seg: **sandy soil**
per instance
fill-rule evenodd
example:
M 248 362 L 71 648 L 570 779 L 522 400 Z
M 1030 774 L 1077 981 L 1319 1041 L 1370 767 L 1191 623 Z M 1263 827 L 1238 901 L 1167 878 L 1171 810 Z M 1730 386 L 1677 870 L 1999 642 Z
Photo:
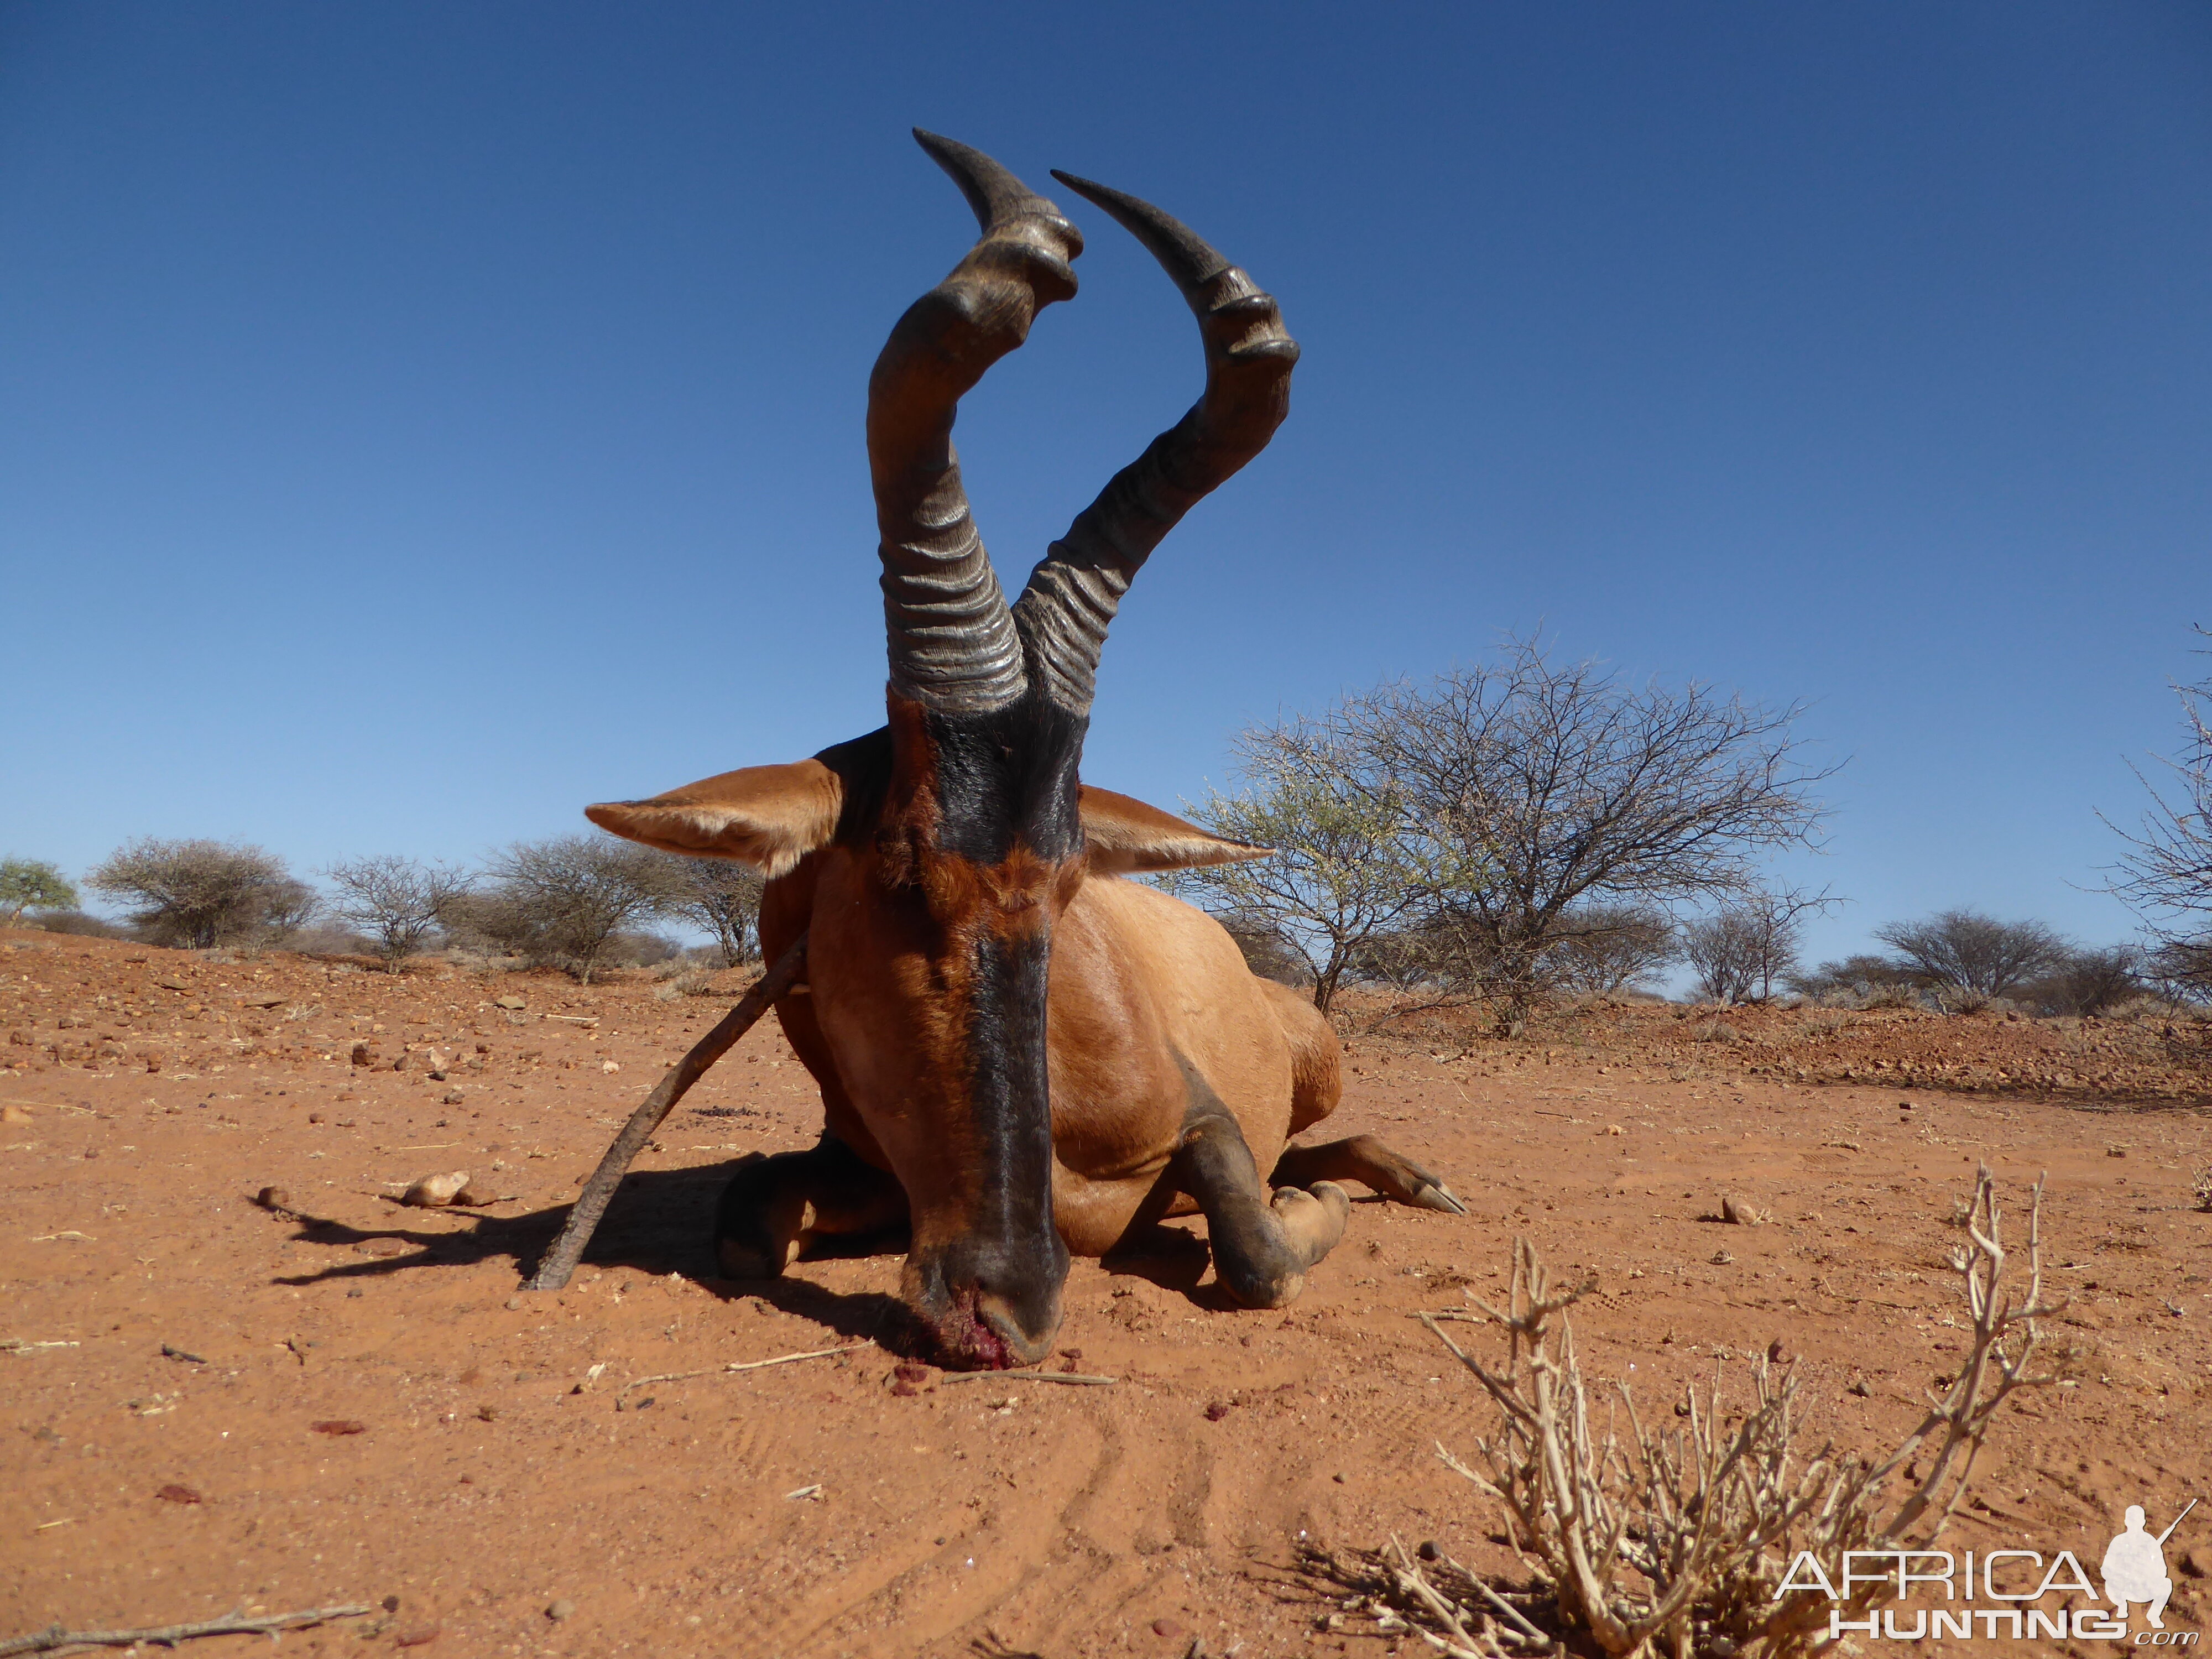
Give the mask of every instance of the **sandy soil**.
M 1598 1012 L 1505 1044 L 1431 1030 L 1354 1042 L 1337 1133 L 1371 1128 L 1446 1174 L 1473 1211 L 1463 1219 L 1368 1203 L 1288 1315 L 1235 1311 L 1214 1292 L 1202 1250 L 1112 1273 L 1079 1262 L 1068 1285 L 1064 1363 L 1120 1379 L 1105 1389 L 898 1376 L 877 1334 L 898 1277 L 896 1258 L 808 1262 L 768 1293 L 715 1280 L 703 1241 L 723 1166 L 739 1152 L 807 1144 L 817 1120 L 811 1085 L 769 1024 L 702 1082 L 644 1157 L 568 1291 L 517 1290 L 620 1118 L 731 998 L 662 1000 L 653 987 L 426 969 L 396 978 L 284 955 L 244 962 L 15 931 L 0 933 L 1 1237 L 0 1638 L 52 1624 L 115 1627 L 359 1601 L 372 1613 L 282 1638 L 283 1653 L 901 1655 L 1297 1654 L 1394 1650 L 1364 1620 L 1316 1631 L 1330 1604 L 1294 1570 L 1300 1540 L 1350 1547 L 1435 1537 L 1471 1565 L 1511 1572 L 1492 1513 L 1434 1456 L 1435 1441 L 1468 1449 L 1490 1419 L 1413 1315 L 1499 1285 L 1515 1234 L 1599 1287 L 1576 1320 L 1585 1367 L 1655 1401 L 1778 1340 L 1798 1358 L 1817 1431 L 1869 1450 L 1892 1442 L 1960 1345 L 1947 1217 L 1985 1158 L 2016 1205 L 2047 1169 L 2046 1266 L 2073 1304 L 2046 1332 L 2054 1385 L 2000 1424 L 1955 1547 L 2101 1551 L 2131 1501 L 2163 1525 L 2212 1475 L 2212 1217 L 2193 1208 L 2190 1178 L 2212 1159 L 2198 1035 L 2155 1027 L 1778 1012 L 1683 1018 L 1664 1006 Z M 2173 1627 L 2197 1628 L 2210 1611 L 2211 1518 L 2176 1535 Z M 462 1168 L 509 1202 L 471 1212 L 404 1210 L 390 1200 L 416 1176 Z M 635 1378 L 848 1345 L 836 1358 L 629 1388 Z M 1724 1190 L 1774 1217 L 1754 1229 L 1712 1219 Z M 265 1651 L 266 1636 L 196 1642 L 196 1655 Z

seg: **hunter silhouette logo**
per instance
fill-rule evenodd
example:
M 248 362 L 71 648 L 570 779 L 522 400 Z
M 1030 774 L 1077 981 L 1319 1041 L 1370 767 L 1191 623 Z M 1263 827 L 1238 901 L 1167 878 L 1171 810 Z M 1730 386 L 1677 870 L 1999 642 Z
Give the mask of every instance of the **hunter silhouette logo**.
M 2130 1505 L 2101 1560 L 2102 1595 L 2079 1557 L 2063 1548 L 2052 1559 L 2029 1549 L 1996 1549 L 1983 1553 L 1901 1549 L 1844 1552 L 1833 1577 L 1809 1551 L 1798 1554 L 1773 1597 L 1814 1590 L 1828 1598 L 1831 1641 L 1852 1634 L 1899 1643 L 1950 1638 L 2004 1641 L 2077 1639 L 2114 1641 L 2142 1647 L 2194 1648 L 2200 1632 L 2167 1630 L 2163 1615 L 2173 1587 L 2164 1561 L 2163 1547 L 2198 1501 L 2192 1498 L 2162 1533 L 2150 1534 L 2143 1506 Z M 1846 1617 L 1850 1603 L 1871 1594 L 1865 1586 L 1889 1585 L 1884 1603 Z M 2130 1607 L 2142 1605 L 2148 1627 L 2130 1632 Z M 2043 1606 L 2054 1593 L 2077 1597 L 2077 1606 Z
M 2173 1588 L 2164 1563 L 2163 1546 L 2197 1501 L 2193 1499 L 2164 1531 L 2153 1539 L 2145 1530 L 2146 1515 L 2141 1505 L 2129 1507 L 2124 1514 L 2125 1530 L 2112 1539 L 2100 1565 L 2107 1599 L 2115 1606 L 2117 1619 L 2126 1620 L 2130 1602 L 2146 1602 L 2148 1620 L 2154 1628 L 2164 1629 L 2163 1612 Z

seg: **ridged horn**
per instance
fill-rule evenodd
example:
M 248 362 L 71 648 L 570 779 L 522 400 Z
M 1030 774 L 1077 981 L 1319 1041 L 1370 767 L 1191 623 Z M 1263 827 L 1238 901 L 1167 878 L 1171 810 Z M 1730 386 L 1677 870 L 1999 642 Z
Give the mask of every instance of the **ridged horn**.
M 868 448 L 878 519 L 891 690 L 942 713 L 987 713 L 1019 699 L 1028 685 L 1019 640 L 969 510 L 951 437 L 958 401 L 999 358 L 1022 344 L 1037 310 L 1076 291 L 1071 262 L 1082 250 L 1081 236 L 1051 204 L 981 151 L 916 128 L 916 141 L 957 184 L 978 218 L 982 234 L 951 275 L 901 317 L 872 372 L 867 421 Z
M 1277 304 L 1245 273 L 1185 225 L 1146 201 L 1055 169 L 1054 177 L 1104 210 L 1139 240 L 1173 279 L 1200 323 L 1206 363 L 1206 391 L 1177 425 L 1155 439 L 1137 461 L 1116 475 L 1035 568 L 1012 614 L 1028 649 L 1030 665 L 1055 703 L 1075 712 L 1089 711 L 1106 632 L 1134 574 L 1163 538 L 1193 506 L 1258 454 L 1287 413 L 1289 381 L 1299 349 L 1284 329 Z

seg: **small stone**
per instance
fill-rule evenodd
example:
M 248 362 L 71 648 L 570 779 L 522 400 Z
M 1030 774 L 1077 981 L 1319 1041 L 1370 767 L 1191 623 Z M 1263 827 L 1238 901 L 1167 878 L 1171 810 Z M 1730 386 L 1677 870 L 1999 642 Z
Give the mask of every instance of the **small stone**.
M 448 1106 L 464 1103 L 465 1097 L 462 1091 L 458 1089 L 447 1091 L 441 1098 L 441 1103 Z
M 1227 1403 L 1217 1401 L 1208 1404 L 1204 1410 L 1205 1419 L 1210 1422 L 1218 1422 L 1228 1416 L 1231 1407 Z
M 424 1176 L 417 1180 L 407 1188 L 401 1200 L 403 1205 L 426 1208 L 447 1207 L 456 1202 L 457 1195 L 467 1188 L 470 1180 L 469 1171 L 462 1170 Z
M 1797 1356 L 1786 1346 L 1783 1340 L 1778 1336 L 1770 1342 L 1767 1351 L 1767 1358 L 1770 1364 L 1786 1365 L 1793 1363 Z
M 326 1115 L 319 1111 L 312 1111 L 308 1114 L 307 1121 L 311 1124 L 321 1124 L 327 1121 Z
M 495 999 L 495 1006 L 511 1011 L 521 1011 L 526 1007 L 526 999 L 517 995 L 508 994 Z
M 410 1648 L 427 1645 L 437 1640 L 442 1633 L 441 1627 L 434 1626 L 416 1627 L 398 1633 L 395 1638 L 395 1645 L 401 1648 Z
M 576 1604 L 572 1601 L 563 1598 L 553 1601 L 544 1610 L 545 1616 L 551 1621 L 561 1622 L 573 1616 L 576 1611 Z
M 370 1044 L 365 1042 L 356 1042 L 351 1047 L 349 1057 L 351 1065 L 356 1067 L 367 1067 L 374 1064 L 375 1057 Z
M 291 1206 L 288 1190 L 278 1186 L 264 1186 L 258 1194 L 255 1200 L 259 1206 L 270 1211 L 288 1211 Z
M 32 1113 L 16 1105 L 0 1106 L 0 1122 L 11 1126 L 27 1124 L 33 1121 Z
M 475 1414 L 479 1420 L 488 1424 L 497 1420 L 498 1414 L 496 1407 L 488 1403 L 478 1407 Z
M 1152 1629 L 1156 1635 L 1172 1640 L 1182 1638 L 1188 1632 L 1177 1621 L 1168 1618 L 1163 1618 L 1153 1620 Z
M 1868 1382 L 1862 1376 L 1854 1379 L 1847 1386 L 1846 1392 L 1858 1398 L 1869 1398 L 1872 1392 Z
M 513 1311 L 520 1310 L 523 1306 L 523 1303 L 519 1297 L 512 1297 L 506 1301 L 503 1305 L 506 1310 Z
M 181 1505 L 196 1505 L 204 1503 L 203 1496 L 195 1490 L 185 1486 L 171 1483 L 161 1487 L 154 1494 L 158 1500 Z
M 1441 1559 L 1441 1550 L 1434 1540 L 1425 1540 L 1419 1544 L 1416 1553 L 1420 1560 L 1432 1563 Z
M 391 1258 L 406 1253 L 411 1247 L 409 1241 L 396 1237 L 384 1236 L 365 1240 L 356 1246 L 357 1253 L 374 1258 Z
M 607 1060 L 603 1062 L 600 1068 L 603 1073 L 610 1074 L 618 1073 L 621 1069 L 620 1064 L 613 1060 Z
M 331 1437 L 342 1437 L 357 1435 L 366 1431 L 366 1424 L 357 1419 L 326 1419 L 310 1424 L 312 1431 Z
M 1722 1219 L 1729 1224 L 1753 1226 L 1763 1225 L 1767 1218 L 1765 1212 L 1755 1208 L 1736 1194 L 1723 1194 L 1721 1208 Z
M 1337 1472 L 1332 1475 L 1332 1480 L 1336 1484 L 1348 1484 L 1348 1477 L 1344 1472 Z
M 1711 1265 L 1730 1265 L 1736 1259 L 1724 1249 L 1717 1251 L 1710 1260 Z

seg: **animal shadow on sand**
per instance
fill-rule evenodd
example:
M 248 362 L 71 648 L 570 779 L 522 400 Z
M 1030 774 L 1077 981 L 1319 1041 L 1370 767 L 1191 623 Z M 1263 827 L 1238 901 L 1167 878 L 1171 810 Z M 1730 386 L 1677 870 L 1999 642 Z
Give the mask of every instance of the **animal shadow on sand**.
M 902 1352 L 912 1340 L 899 1299 L 877 1292 L 839 1293 L 801 1278 L 742 1282 L 720 1279 L 709 1245 L 714 1206 L 730 1175 L 726 1166 L 634 1172 L 623 1179 L 583 1257 L 583 1266 L 629 1267 L 655 1275 L 680 1273 L 726 1300 L 754 1299 L 823 1324 L 844 1337 L 873 1339 Z M 295 1224 L 295 1241 L 333 1250 L 352 1250 L 386 1239 L 413 1249 L 326 1266 L 315 1272 L 278 1275 L 273 1282 L 290 1286 L 386 1279 L 409 1273 L 506 1260 L 520 1276 L 533 1268 L 568 1218 L 564 1202 L 510 1217 L 456 1209 L 423 1212 L 397 1207 L 392 1226 L 360 1226 L 293 1207 L 271 1210 L 273 1218 Z M 902 1237 L 870 1240 L 857 1254 L 905 1250 Z M 416 1227 L 399 1219 L 417 1215 L 440 1217 L 437 1223 Z

